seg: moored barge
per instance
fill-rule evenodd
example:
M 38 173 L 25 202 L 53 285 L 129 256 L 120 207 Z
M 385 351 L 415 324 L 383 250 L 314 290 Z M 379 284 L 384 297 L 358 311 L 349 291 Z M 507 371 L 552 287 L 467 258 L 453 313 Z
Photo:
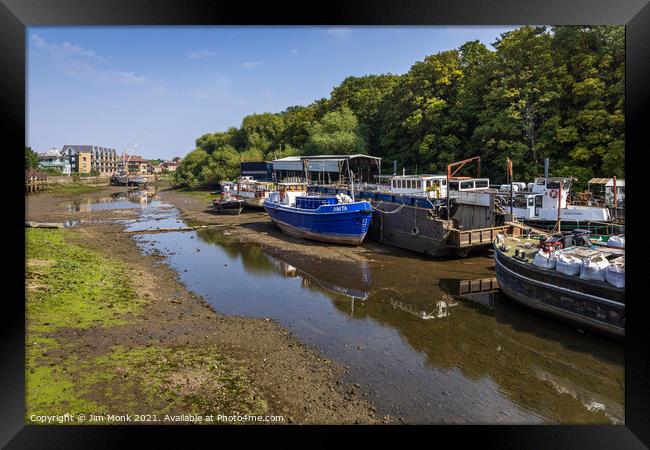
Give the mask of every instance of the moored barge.
M 552 265 L 548 268 L 540 267 L 534 263 L 537 253 L 543 254 L 539 240 L 529 238 L 509 236 L 502 236 L 494 243 L 494 253 L 496 276 L 502 292 L 511 299 L 536 311 L 615 337 L 623 337 L 625 333 L 625 286 L 617 287 L 606 281 L 581 276 L 577 274 L 571 275 L 557 271 Z M 585 259 L 596 257 L 615 263 L 625 257 L 623 249 L 604 249 L 591 246 L 569 246 L 563 249 L 563 254 L 576 259 L 578 265 L 585 264 Z

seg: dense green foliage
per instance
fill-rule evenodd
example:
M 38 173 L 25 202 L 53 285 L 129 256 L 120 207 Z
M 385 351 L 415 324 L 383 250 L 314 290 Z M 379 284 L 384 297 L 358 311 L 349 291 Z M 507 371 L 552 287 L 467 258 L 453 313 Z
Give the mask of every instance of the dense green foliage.
M 204 135 L 195 141 L 197 148 L 184 158 L 175 177 L 175 183 L 194 187 L 208 185 L 237 174 L 239 161 L 271 159 L 298 154 L 346 154 L 363 152 L 382 157 L 389 163 L 384 165 L 389 171 L 393 159 L 410 173 L 443 172 L 449 162 L 476 155 L 481 155 L 483 174 L 498 183 L 505 181 L 505 164 L 507 157 L 514 161 L 515 180 L 529 181 L 542 174 L 544 157 L 551 159 L 551 175 L 576 177 L 578 187 L 594 176 L 624 176 L 624 28 L 619 26 L 561 26 L 548 28 L 526 26 L 503 34 L 496 40 L 494 52 L 478 41 L 467 42 L 457 49 L 441 52 L 418 61 L 403 75 L 372 75 L 346 78 L 330 95 L 307 106 L 293 106 L 280 113 L 253 114 L 244 118 L 241 127 Z
M 29 147 L 25 147 L 25 169 L 34 169 L 38 167 L 38 154 Z

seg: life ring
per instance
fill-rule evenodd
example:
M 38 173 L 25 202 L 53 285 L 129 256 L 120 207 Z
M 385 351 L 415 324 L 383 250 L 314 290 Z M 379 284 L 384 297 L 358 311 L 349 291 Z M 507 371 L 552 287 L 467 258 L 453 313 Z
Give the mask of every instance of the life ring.
M 556 197 L 557 199 L 558 194 L 557 190 L 551 190 L 550 192 L 550 196 L 555 199 Z

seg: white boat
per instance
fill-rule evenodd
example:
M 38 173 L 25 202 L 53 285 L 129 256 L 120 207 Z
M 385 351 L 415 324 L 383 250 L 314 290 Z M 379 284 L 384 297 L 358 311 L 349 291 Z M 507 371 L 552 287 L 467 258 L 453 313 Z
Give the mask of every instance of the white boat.
M 528 185 L 529 189 L 517 191 L 514 195 L 512 209 L 514 217 L 524 222 L 534 224 L 556 223 L 558 219 L 558 207 L 560 211 L 560 221 L 572 225 L 578 225 L 590 222 L 611 222 L 609 210 L 604 207 L 573 205 L 567 203 L 571 185 L 571 178 L 554 177 L 546 178 L 535 178 L 535 182 Z M 504 196 L 509 203 L 508 194 L 504 192 Z
M 264 201 L 268 198 L 269 194 L 275 190 L 275 184 L 271 182 L 256 181 L 251 177 L 247 176 L 243 176 L 238 178 L 235 192 L 238 197 L 244 201 L 246 205 L 252 207 L 263 208 Z

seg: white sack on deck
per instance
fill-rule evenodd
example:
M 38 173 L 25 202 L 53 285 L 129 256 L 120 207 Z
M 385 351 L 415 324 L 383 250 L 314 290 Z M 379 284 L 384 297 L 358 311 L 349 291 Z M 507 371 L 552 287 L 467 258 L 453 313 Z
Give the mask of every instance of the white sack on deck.
M 616 264 L 612 264 L 607 267 L 606 272 L 606 281 L 614 286 L 618 288 L 623 288 L 625 285 L 625 269 L 624 265 Z
M 609 265 L 609 261 L 601 254 L 589 258 L 585 258 L 582 263 L 580 275 L 580 278 L 584 279 L 593 280 L 606 281 L 606 270 Z
M 607 244 L 610 247 L 622 248 L 625 248 L 625 237 L 623 236 L 612 236 L 608 239 Z
M 582 264 L 582 260 L 576 257 L 569 255 L 565 255 L 563 252 L 559 252 L 557 260 L 556 269 L 559 272 L 571 276 L 579 275 L 581 271 Z
M 551 270 L 555 269 L 557 261 L 557 257 L 555 252 L 551 252 L 547 253 L 540 249 L 536 254 L 534 258 L 533 263 L 535 266 Z

